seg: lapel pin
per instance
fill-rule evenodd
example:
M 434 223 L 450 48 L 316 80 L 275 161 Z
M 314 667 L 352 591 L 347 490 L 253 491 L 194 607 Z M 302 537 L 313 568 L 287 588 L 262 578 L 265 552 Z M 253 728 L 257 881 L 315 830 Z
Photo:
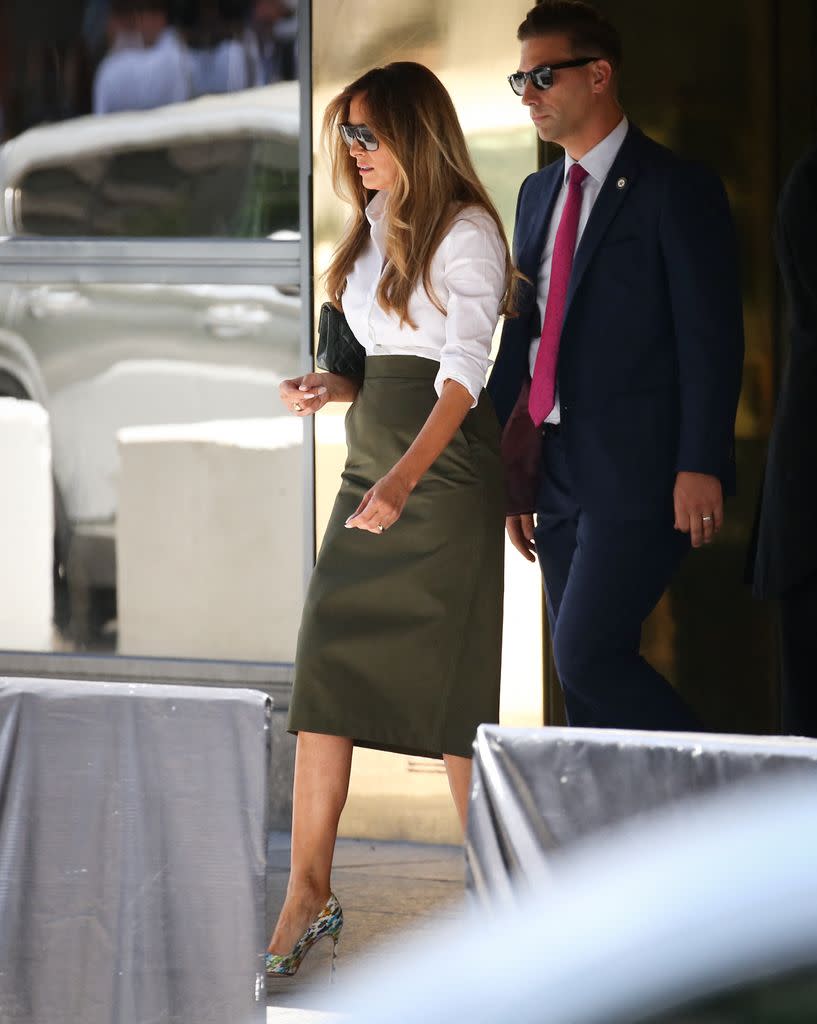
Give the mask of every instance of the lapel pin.
M 627 184 L 627 179 L 624 177 L 620 177 L 617 181 L 617 188 L 620 190 L 625 188 Z

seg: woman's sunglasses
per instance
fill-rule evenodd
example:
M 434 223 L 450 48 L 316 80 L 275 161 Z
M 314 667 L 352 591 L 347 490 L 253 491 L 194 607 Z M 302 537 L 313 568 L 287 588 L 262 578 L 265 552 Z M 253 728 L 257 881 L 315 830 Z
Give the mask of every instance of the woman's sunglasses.
M 338 125 L 341 136 L 346 144 L 351 147 L 355 141 L 359 142 L 366 151 L 375 151 L 379 148 L 379 143 L 377 138 L 367 126 L 363 125 L 354 125 L 346 123 Z
M 598 57 L 584 57 L 568 61 L 537 67 L 527 72 L 519 71 L 508 76 L 508 81 L 514 93 L 519 96 L 523 95 L 526 82 L 529 79 L 535 88 L 541 90 L 547 90 L 553 86 L 553 71 L 558 70 L 584 66 L 596 60 L 603 59 Z

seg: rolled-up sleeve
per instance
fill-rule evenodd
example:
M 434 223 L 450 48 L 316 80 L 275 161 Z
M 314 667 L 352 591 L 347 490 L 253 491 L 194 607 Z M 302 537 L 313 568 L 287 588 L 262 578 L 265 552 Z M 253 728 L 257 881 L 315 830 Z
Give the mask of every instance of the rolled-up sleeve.
M 472 408 L 476 405 L 484 385 L 489 366 L 492 340 L 499 316 L 499 308 L 505 288 L 505 249 L 497 227 L 487 213 L 469 211 L 457 220 L 443 242 L 442 295 L 446 304 L 445 340 L 440 356 L 440 369 L 435 382 L 436 394 L 441 395 L 446 380 L 455 380 L 468 390 L 473 399 Z

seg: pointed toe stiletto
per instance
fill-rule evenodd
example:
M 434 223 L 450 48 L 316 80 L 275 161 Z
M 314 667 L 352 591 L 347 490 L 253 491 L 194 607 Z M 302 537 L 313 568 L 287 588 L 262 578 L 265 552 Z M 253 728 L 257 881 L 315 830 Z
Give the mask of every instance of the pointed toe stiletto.
M 278 976 L 294 976 L 307 953 L 321 938 L 327 936 L 333 939 L 333 945 L 330 980 L 334 979 L 338 943 L 343 924 L 343 914 L 342 909 L 336 897 L 331 892 L 329 898 L 315 919 L 297 941 L 289 954 L 277 954 L 267 953 L 265 957 L 266 973 L 267 977 Z

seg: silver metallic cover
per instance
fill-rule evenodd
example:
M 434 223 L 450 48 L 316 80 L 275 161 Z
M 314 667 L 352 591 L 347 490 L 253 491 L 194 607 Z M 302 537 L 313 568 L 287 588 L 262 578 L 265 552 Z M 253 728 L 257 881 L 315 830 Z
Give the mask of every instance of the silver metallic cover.
M 817 772 L 817 741 L 800 738 L 704 734 L 660 733 L 631 730 L 563 728 L 516 728 L 482 725 L 475 741 L 472 791 L 466 851 L 469 887 L 482 899 L 503 902 L 511 897 L 512 887 L 548 870 L 549 855 L 573 842 L 617 824 L 741 780 L 798 769 Z
M 260 691 L 221 688 L 0 678 L 0 1018 L 4 1024 L 218 1024 L 264 1021 L 263 951 L 265 946 L 265 854 L 270 702 Z

